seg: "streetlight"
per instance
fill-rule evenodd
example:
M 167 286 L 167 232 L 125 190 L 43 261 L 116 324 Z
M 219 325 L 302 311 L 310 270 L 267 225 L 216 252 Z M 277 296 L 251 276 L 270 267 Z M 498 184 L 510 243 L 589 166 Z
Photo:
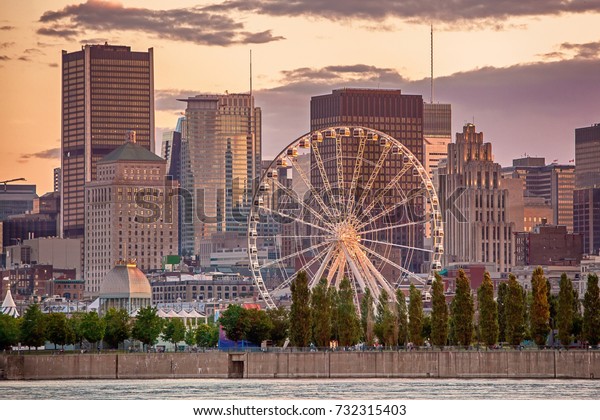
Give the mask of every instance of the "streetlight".
M 12 182 L 21 181 L 26 181 L 26 179 L 24 178 L 17 178 L 13 179 L 1 181 L 0 182 L 4 184 L 4 190 L 6 193 L 7 189 L 7 184 Z

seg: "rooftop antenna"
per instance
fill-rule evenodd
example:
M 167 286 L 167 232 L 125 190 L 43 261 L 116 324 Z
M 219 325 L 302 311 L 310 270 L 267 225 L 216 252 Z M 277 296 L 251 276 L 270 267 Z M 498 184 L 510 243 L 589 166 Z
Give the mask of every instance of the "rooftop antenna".
M 434 95 L 434 47 L 433 30 L 433 26 L 431 23 L 430 30 L 430 44 L 431 42 L 430 51 L 430 64 L 431 70 L 430 68 L 431 74 L 430 80 L 431 86 L 430 101 L 433 105 Z
M 250 78 L 250 96 L 252 96 L 253 89 L 252 88 L 252 50 L 250 50 L 250 57 L 249 66 L 250 74 L 249 72 Z

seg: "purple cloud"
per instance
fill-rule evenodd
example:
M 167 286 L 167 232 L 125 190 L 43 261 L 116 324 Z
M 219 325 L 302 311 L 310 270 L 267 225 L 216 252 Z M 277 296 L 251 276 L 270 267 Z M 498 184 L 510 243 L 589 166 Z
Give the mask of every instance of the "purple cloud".
M 272 35 L 270 30 L 254 33 L 244 31 L 244 24 L 232 18 L 228 15 L 209 12 L 197 7 L 163 10 L 153 10 L 144 8 L 126 7 L 119 3 L 109 2 L 98 0 L 89 0 L 85 3 L 69 5 L 60 10 L 44 12 L 39 20 L 44 26 L 38 30 L 38 34 L 70 38 L 84 34 L 86 30 L 106 32 L 113 31 L 141 31 L 159 38 L 190 42 L 203 45 L 215 45 L 224 46 L 236 44 L 253 44 L 270 42 L 283 39 L 283 37 Z

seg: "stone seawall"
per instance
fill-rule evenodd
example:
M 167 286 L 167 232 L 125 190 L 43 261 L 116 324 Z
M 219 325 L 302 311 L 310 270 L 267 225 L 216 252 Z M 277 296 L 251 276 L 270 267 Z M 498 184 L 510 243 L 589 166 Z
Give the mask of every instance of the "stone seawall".
M 333 352 L 279 353 L 275 352 L 235 353 L 213 351 L 202 353 L 131 354 L 9 355 L 0 354 L 0 379 L 17 380 L 83 379 L 240 378 L 544 378 L 563 378 L 600 379 L 600 352 L 582 351 L 521 351 L 460 352 L 452 351 L 374 352 Z

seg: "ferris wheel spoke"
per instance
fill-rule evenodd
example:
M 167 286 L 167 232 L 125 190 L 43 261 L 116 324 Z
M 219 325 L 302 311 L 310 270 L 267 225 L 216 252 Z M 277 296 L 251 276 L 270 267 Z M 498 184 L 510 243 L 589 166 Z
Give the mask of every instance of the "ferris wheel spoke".
M 368 181 L 359 199 L 357 207 L 357 211 L 361 212 L 360 211 L 367 197 L 367 195 L 370 191 L 384 163 L 391 148 L 391 143 L 387 141 L 381 154 L 377 162 L 373 171 L 370 176 Z
M 423 283 L 423 279 L 422 279 L 409 270 L 396 263 L 374 251 L 363 245 L 359 244 L 358 246 L 366 252 L 370 254 L 384 262 L 396 268 L 408 276 L 417 280 L 421 283 Z
M 302 168 L 297 163 L 293 158 L 287 158 L 300 176 L 303 182 L 308 188 L 312 195 L 312 196 L 319 205 L 324 214 L 332 220 L 333 220 L 333 216 L 331 212 L 329 207 L 324 203 L 321 197 L 318 193 L 315 188 L 310 181 Z M 303 200 L 298 200 L 302 203 L 303 203 Z
M 405 164 L 401 170 L 396 175 L 386 186 L 369 204 L 363 211 L 361 208 L 360 212 L 364 215 L 365 214 L 369 214 L 370 212 L 381 199 L 392 189 L 401 178 L 412 166 L 412 162 L 410 162 Z
M 326 193 L 331 204 L 335 203 L 330 182 L 326 172 L 324 164 L 321 156 L 317 142 L 312 142 L 311 145 L 312 154 L 315 158 L 318 169 L 326 191 Z
M 356 264 L 356 260 L 352 258 L 349 251 L 346 247 L 342 247 L 342 250 L 346 257 L 346 263 L 348 264 L 356 282 L 357 282 L 363 291 L 367 288 L 363 275 Z
M 334 232 L 331 229 L 308 222 L 302 219 L 292 215 L 286 214 L 276 210 L 263 206 L 259 206 L 258 209 L 275 214 L 279 216 L 287 219 L 291 219 L 295 222 L 298 222 L 303 224 L 320 230 L 330 234 Z
M 331 260 L 331 257 L 334 251 L 334 247 L 332 245 L 328 250 L 327 254 L 321 263 L 318 269 L 312 279 L 310 279 L 309 286 L 311 288 L 315 286 L 320 280 L 327 266 Z
M 420 251 L 429 253 L 433 253 L 433 250 L 429 249 L 422 248 L 399 244 L 374 240 L 364 238 L 360 238 L 362 242 L 368 242 L 373 243 L 390 246 L 400 248 L 412 250 L 416 251 Z
M 423 221 L 411 221 L 413 222 L 408 222 L 400 224 L 389 226 L 385 226 L 380 228 L 372 229 L 366 231 L 362 231 L 358 232 L 361 236 L 361 240 L 365 239 L 362 239 L 362 235 L 373 233 L 381 231 L 390 231 L 401 228 L 410 226 L 417 225 L 424 223 Z
M 423 189 L 418 189 L 409 196 L 405 196 L 403 199 L 387 208 L 383 211 L 374 216 L 368 216 L 370 220 L 363 222 L 356 227 L 357 231 L 359 231 L 365 226 L 374 222 L 391 213 L 397 209 L 405 205 L 415 198 L 420 196 Z M 367 217 L 367 213 L 365 213 L 357 219 L 359 222 Z
M 331 223 L 324 220 L 321 214 L 308 205 L 303 202 L 305 201 L 301 199 L 288 188 L 274 179 L 274 183 L 282 190 L 291 198 L 293 199 L 317 219 L 325 226 L 332 227 Z
M 366 144 L 366 136 L 363 132 L 363 134 L 359 136 L 359 146 L 355 163 L 350 189 L 348 196 L 347 215 L 353 214 L 354 211 L 355 199 L 354 195 L 355 193 L 358 181 L 360 178 L 360 171 L 362 167 L 363 161 L 364 151 Z
M 297 269 L 293 275 L 292 275 L 273 290 L 273 292 L 276 292 L 281 290 L 285 288 L 290 285 L 293 280 L 297 277 L 298 273 L 307 269 L 312 263 L 312 261 L 305 263 L 298 271 Z M 327 248 L 326 248 L 322 250 L 314 257 L 314 259 L 318 259 L 322 257 L 327 253 L 329 249 Z
M 388 282 L 385 279 L 377 268 L 373 264 L 370 259 L 363 254 L 364 258 L 362 258 L 365 269 L 370 271 L 375 280 L 375 283 L 380 285 L 381 287 L 385 289 L 389 296 L 393 298 L 394 293 Z
M 330 245 L 329 242 L 321 242 L 323 243 L 316 244 L 307 248 L 298 251 L 288 255 L 275 260 L 270 261 L 259 268 L 267 268 L 272 266 L 277 265 L 284 261 L 298 256 L 317 249 L 321 247 Z

